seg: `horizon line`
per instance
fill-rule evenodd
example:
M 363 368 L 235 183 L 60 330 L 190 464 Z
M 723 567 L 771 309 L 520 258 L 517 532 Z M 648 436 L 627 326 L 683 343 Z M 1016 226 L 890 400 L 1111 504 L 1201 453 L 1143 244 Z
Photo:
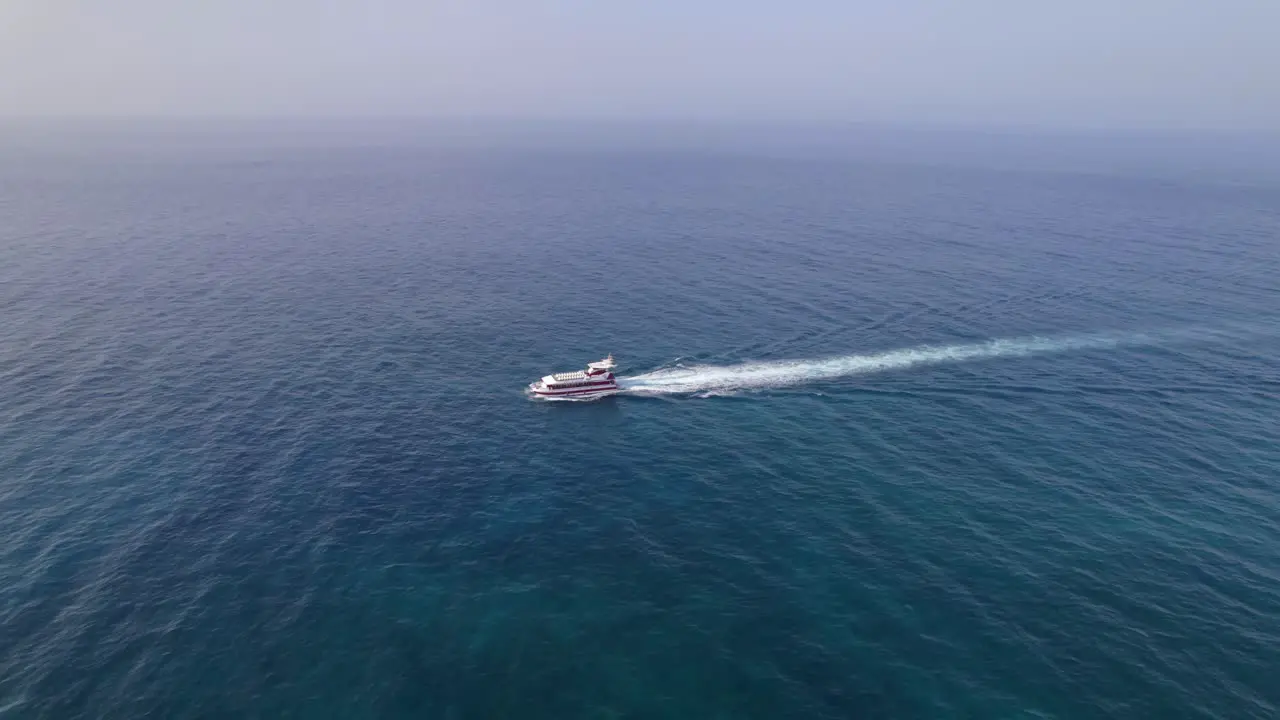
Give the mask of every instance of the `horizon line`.
M 601 129 L 721 129 L 760 130 L 815 129 L 834 131 L 879 130 L 1015 135 L 1140 135 L 1169 136 L 1192 135 L 1265 136 L 1280 137 L 1280 128 L 1204 126 L 1185 126 L 1079 123 L 1052 124 L 1027 122 L 842 119 L 744 118 L 677 116 L 630 117 L 601 115 L 545 115 L 364 113 L 304 114 L 202 114 L 172 113 L 166 114 L 0 113 L 0 124 L 15 124 L 99 122 L 108 123 L 144 122 L 185 123 L 328 123 L 379 122 L 448 125 L 472 124 L 481 126 L 536 127 L 551 129 L 558 127 L 590 125 Z

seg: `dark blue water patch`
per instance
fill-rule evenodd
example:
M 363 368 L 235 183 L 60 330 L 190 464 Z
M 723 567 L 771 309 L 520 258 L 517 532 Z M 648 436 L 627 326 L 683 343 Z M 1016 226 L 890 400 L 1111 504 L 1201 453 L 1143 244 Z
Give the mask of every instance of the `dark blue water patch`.
M 199 152 L 130 163 L 67 155 L 0 166 L 0 309 L 0 524 L 0 712 L 20 717 L 1030 717 L 1273 717 L 1280 709 L 1272 677 L 1280 662 L 1280 500 L 1277 496 L 1280 297 L 1275 186 L 1041 170 L 674 154 L 381 151 L 315 153 L 294 149 L 244 165 Z M 531 379 L 612 352 L 625 376 L 800 360 L 786 379 L 567 404 L 531 401 L 521 390 Z M 971 357 L 942 350 L 1030 337 L 1063 343 L 1054 350 Z M 819 363 L 905 351 L 937 357 L 823 375 Z

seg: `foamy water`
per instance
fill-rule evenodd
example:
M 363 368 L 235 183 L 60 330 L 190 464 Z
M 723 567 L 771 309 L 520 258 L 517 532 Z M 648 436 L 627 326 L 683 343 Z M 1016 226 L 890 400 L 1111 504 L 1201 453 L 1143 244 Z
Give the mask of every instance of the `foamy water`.
M 709 365 L 666 368 L 620 380 L 620 387 L 626 392 L 634 394 L 661 394 L 735 391 L 787 387 L 857 375 L 907 369 L 918 366 L 948 364 L 1105 348 L 1141 343 L 1149 340 L 1150 336 L 1130 333 L 1074 336 L 997 339 L 981 343 L 940 346 L 930 345 L 884 352 L 812 359 L 754 362 L 720 366 Z

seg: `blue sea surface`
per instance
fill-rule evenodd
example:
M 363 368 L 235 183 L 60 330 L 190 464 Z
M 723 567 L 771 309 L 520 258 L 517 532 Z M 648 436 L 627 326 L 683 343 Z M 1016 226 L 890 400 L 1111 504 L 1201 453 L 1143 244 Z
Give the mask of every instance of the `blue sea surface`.
M 1065 154 L 1052 136 L 993 147 L 980 138 L 963 152 L 870 150 L 824 153 L 755 148 L 410 142 L 244 141 L 37 143 L 19 133 L 0 155 L 0 718 L 1280 718 L 1280 178 L 1242 156 L 1212 167 L 1151 150 L 1123 155 L 1090 141 Z M 613 352 L 625 392 L 598 402 L 535 402 L 523 387 L 546 372 L 573 369 Z

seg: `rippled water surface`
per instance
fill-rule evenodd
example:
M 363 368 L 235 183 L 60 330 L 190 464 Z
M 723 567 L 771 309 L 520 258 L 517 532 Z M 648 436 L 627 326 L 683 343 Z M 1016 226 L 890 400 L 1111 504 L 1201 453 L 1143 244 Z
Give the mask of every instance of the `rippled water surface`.
M 1172 173 L 846 158 L 809 159 L 683 152 L 442 151 L 418 147 L 13 151 L 0 170 L 0 718 L 34 718 L 1103 718 L 1277 718 L 1280 707 L 1280 183 Z M 621 360 L 625 393 L 596 403 L 535 402 L 521 392 L 531 379 L 612 353 Z

